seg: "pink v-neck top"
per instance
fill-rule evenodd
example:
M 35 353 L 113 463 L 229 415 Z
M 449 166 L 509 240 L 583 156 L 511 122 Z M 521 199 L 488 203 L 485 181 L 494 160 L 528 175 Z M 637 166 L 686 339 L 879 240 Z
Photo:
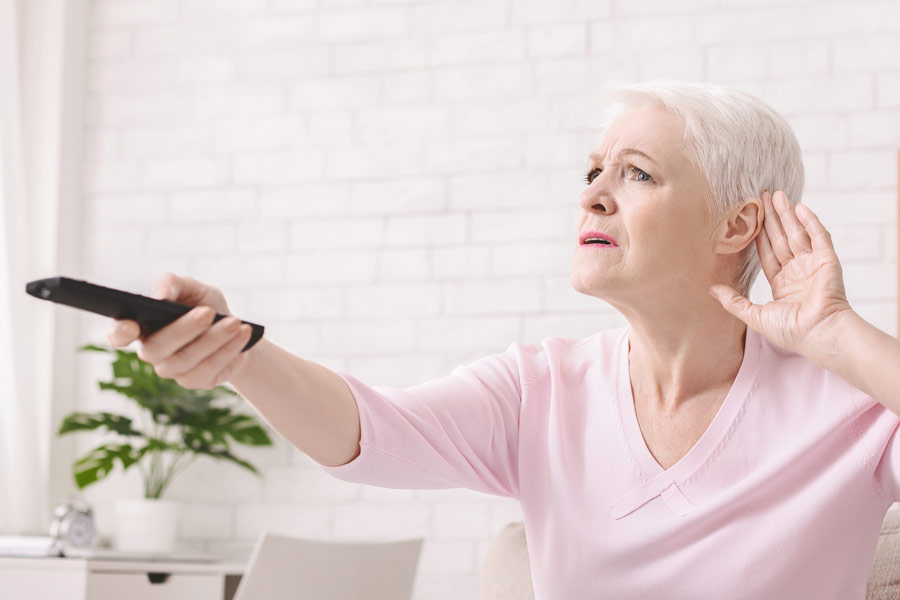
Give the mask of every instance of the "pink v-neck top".
M 340 373 L 358 403 L 361 425 L 361 455 L 343 466 L 321 468 L 339 479 L 381 486 L 420 489 L 461 487 L 519 499 L 523 514 L 537 600 L 592 598 L 727 598 L 731 600 L 770 598 L 863 599 L 883 518 L 893 501 L 900 499 L 900 444 L 894 442 L 900 418 L 867 395 L 800 355 L 784 350 L 748 327 L 743 360 L 729 393 L 705 433 L 680 461 L 663 470 L 645 445 L 635 413 L 628 369 L 628 326 L 599 332 L 582 340 L 547 338 L 538 347 L 513 343 L 507 350 L 454 369 L 451 375 L 410 387 L 369 386 L 348 374 Z

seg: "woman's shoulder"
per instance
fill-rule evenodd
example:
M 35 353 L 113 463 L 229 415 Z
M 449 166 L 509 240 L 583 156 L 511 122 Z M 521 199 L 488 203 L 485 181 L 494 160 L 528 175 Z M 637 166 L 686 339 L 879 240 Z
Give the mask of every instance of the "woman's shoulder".
M 562 361 L 602 361 L 606 358 L 614 355 L 621 350 L 622 343 L 627 332 L 627 327 L 600 330 L 583 337 L 568 337 L 556 336 L 544 337 L 538 344 L 526 342 L 514 342 L 509 345 L 506 351 L 519 357 L 531 357 L 546 364 Z
M 591 350 L 598 347 L 603 348 L 611 348 L 615 349 L 627 331 L 628 326 L 621 326 L 619 327 L 609 328 L 598 330 L 588 335 L 580 337 L 566 337 L 556 336 L 546 337 L 541 340 L 540 344 L 544 349 L 555 348 L 566 348 L 574 351 L 581 350 Z
M 600 367 L 611 369 L 615 358 L 620 349 L 627 327 L 598 330 L 584 337 L 565 337 L 557 336 L 545 337 L 537 344 L 513 342 L 506 351 L 515 355 L 520 368 L 523 388 L 529 388 L 547 378 L 567 378 L 571 375 Z

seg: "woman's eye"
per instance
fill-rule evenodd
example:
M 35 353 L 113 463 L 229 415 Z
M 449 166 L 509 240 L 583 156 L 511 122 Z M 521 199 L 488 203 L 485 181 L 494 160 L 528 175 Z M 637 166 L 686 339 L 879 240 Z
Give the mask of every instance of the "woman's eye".
M 629 169 L 634 176 L 635 180 L 641 182 L 647 182 L 652 181 L 652 177 L 648 174 L 635 166 L 631 166 Z M 603 171 L 599 168 L 595 168 L 587 172 L 584 179 L 589 186 L 597 175 Z
M 647 173 L 636 167 L 632 166 L 631 165 L 630 170 L 635 176 L 636 181 L 646 182 L 648 181 L 652 181 L 652 179 Z
M 596 175 L 596 174 L 600 174 L 601 170 L 595 168 L 587 173 L 585 176 L 585 180 L 587 184 L 591 184 Z

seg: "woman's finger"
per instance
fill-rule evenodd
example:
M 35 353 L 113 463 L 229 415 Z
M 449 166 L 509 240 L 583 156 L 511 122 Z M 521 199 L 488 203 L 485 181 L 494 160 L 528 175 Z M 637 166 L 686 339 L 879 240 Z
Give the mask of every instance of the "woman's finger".
M 762 269 L 769 282 L 773 282 L 775 275 L 781 270 L 781 264 L 777 259 L 765 228 L 763 228 L 757 236 L 757 249 Z
M 215 312 L 212 308 L 204 306 L 194 308 L 166 326 L 143 339 L 137 354 L 141 360 L 155 365 L 171 355 L 203 334 L 211 325 L 215 316 Z
M 812 252 L 812 247 L 810 237 L 799 221 L 792 206 L 782 190 L 777 190 L 773 197 L 773 203 L 778 213 L 783 228 L 786 234 L 790 248 L 794 256 L 804 253 L 808 253 Z
M 216 379 L 241 352 L 251 336 L 251 328 L 247 325 L 242 325 L 232 339 L 201 362 L 191 371 L 176 381 L 183 386 L 193 389 L 211 389 L 217 385 L 221 384 L 223 380 Z
M 157 374 L 166 378 L 174 378 L 186 375 L 196 369 L 200 364 L 230 341 L 239 330 L 241 322 L 237 317 L 229 316 L 215 323 L 191 342 L 185 345 L 155 366 Z
M 814 252 L 826 252 L 835 253 L 832 238 L 830 233 L 822 224 L 818 218 L 809 207 L 803 204 L 798 204 L 797 209 L 797 215 L 811 238 L 811 245 Z
M 214 381 L 221 382 L 229 381 L 233 375 L 239 371 L 249 356 L 249 352 L 240 352 L 238 356 L 234 357 L 222 371 L 215 377 Z
M 764 221 L 767 233 L 776 257 L 780 264 L 784 264 L 793 258 L 793 254 L 772 201 L 772 195 L 766 190 L 761 197 L 764 203 L 765 213 Z
M 165 272 L 156 278 L 154 285 L 155 298 L 173 301 L 192 306 L 203 304 L 209 287 L 205 284 L 190 277 L 176 275 L 170 272 Z
M 122 348 L 128 345 L 140 336 L 140 328 L 136 322 L 132 320 L 115 320 L 107 331 L 107 340 L 113 347 Z

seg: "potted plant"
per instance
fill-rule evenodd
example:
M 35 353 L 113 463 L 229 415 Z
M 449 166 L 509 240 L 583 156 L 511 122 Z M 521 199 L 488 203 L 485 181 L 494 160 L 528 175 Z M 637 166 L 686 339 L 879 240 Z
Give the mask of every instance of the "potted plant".
M 73 466 L 74 481 L 80 490 L 107 477 L 118 463 L 124 471 L 136 465 L 142 473 L 144 487 L 143 500 L 116 500 L 116 544 L 119 549 L 169 553 L 175 548 L 178 504 L 161 498 L 174 478 L 200 456 L 231 462 L 258 475 L 257 468 L 232 453 L 231 442 L 252 446 L 272 446 L 272 440 L 254 416 L 234 412 L 241 402 L 222 402 L 227 396 L 237 397 L 237 392 L 223 386 L 207 390 L 190 390 L 179 385 L 176 381 L 158 376 L 152 366 L 138 358 L 136 352 L 88 344 L 77 350 L 109 353 L 115 356 L 112 364 L 113 380 L 97 382 L 101 390 L 113 390 L 133 400 L 142 408 L 143 427 L 136 427 L 131 418 L 108 412 L 87 413 L 75 412 L 64 418 L 57 435 L 83 431 L 100 430 L 114 435 L 115 439 L 101 443 L 76 461 Z

